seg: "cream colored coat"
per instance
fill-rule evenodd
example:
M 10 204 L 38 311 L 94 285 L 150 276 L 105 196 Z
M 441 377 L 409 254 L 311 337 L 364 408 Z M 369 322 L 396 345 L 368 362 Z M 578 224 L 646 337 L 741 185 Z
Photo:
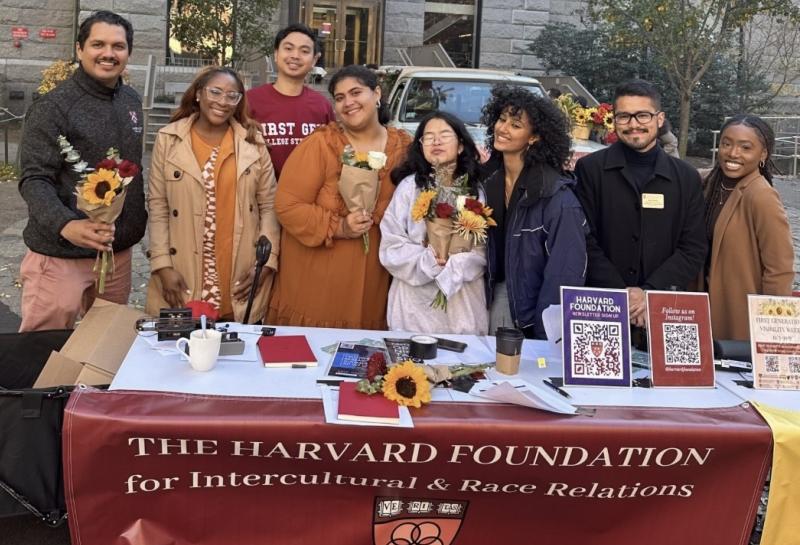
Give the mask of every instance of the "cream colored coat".
M 173 267 L 181 274 L 192 293 L 185 300 L 199 299 L 202 286 L 202 246 L 206 208 L 205 193 L 201 175 L 201 166 L 197 163 L 192 147 L 190 132 L 195 116 L 171 123 L 160 130 L 153 151 L 148 183 L 149 220 L 148 225 L 150 244 L 148 254 L 151 267 L 151 276 L 147 295 L 146 312 L 157 316 L 160 309 L 168 306 L 163 298 L 159 276 L 152 274 L 161 268 Z M 232 283 L 254 268 L 256 244 L 260 235 L 266 235 L 272 244 L 272 252 L 266 267 L 277 270 L 280 241 L 280 228 L 273 210 L 276 183 L 272 164 L 266 147 L 253 145 L 245 140 L 246 130 L 232 119 L 237 175 L 235 221 L 233 239 L 233 263 L 231 279 Z M 255 296 L 250 317 L 251 323 L 260 320 L 265 312 L 273 274 L 269 276 Z M 238 302 L 234 300 L 232 304 L 236 321 L 242 321 L 246 308 L 246 301 Z M 269 272 L 265 267 L 262 277 Z
M 711 252 L 710 266 L 707 286 L 710 299 L 713 336 L 717 339 L 749 340 L 747 294 L 757 294 L 789 296 L 792 291 L 794 254 L 790 228 L 784 207 L 777 191 L 756 171 L 738 182 L 722 209 L 715 224 Z M 707 179 L 707 173 L 701 172 L 702 178 Z

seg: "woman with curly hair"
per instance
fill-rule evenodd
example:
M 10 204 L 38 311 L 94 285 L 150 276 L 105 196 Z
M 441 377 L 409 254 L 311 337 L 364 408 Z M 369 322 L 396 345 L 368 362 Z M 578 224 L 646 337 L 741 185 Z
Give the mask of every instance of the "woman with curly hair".
M 522 330 L 527 338 L 546 339 L 541 313 L 550 305 L 560 303 L 560 286 L 584 286 L 587 261 L 585 239 L 587 227 L 582 209 L 572 190 L 575 182 L 562 170 L 570 155 L 570 142 L 567 119 L 550 99 L 536 96 L 521 87 L 498 85 L 492 91 L 492 97 L 483 110 L 482 122 L 487 126 L 487 144 L 491 150 L 485 182 L 488 204 L 493 209 L 497 227 L 489 230 L 488 249 L 487 300 L 490 310 L 490 332 L 501 326 L 514 326 Z
M 380 224 L 382 236 L 380 247 L 380 261 L 393 277 L 388 297 L 387 320 L 390 329 L 427 333 L 486 334 L 488 326 L 483 280 L 486 263 L 485 245 L 476 246 L 468 251 L 440 256 L 426 240 L 426 222 L 412 219 L 412 207 L 423 190 L 436 189 L 439 193 L 438 201 L 447 203 L 455 208 L 459 196 L 465 195 L 480 198 L 477 148 L 462 121 L 451 114 L 439 111 L 428 115 L 419 122 L 414 141 L 409 146 L 405 161 L 392 172 L 392 181 L 398 185 Z M 430 307 L 439 290 L 447 297 L 447 309 Z M 465 175 L 465 184 L 456 182 Z
M 738 115 L 728 120 L 721 129 L 717 164 L 704 178 L 706 203 L 705 212 L 706 231 L 711 249 L 704 277 L 710 300 L 712 327 L 715 339 L 749 340 L 748 307 L 747 294 L 790 296 L 792 291 L 794 254 L 789 223 L 779 194 L 772 186 L 772 156 L 775 140 L 774 131 L 762 118 L 751 115 Z

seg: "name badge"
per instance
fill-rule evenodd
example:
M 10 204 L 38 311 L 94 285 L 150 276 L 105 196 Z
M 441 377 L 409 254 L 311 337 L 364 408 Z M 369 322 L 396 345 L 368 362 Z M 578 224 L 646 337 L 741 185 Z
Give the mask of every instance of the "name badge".
M 642 193 L 642 207 L 652 209 L 664 209 L 664 195 L 662 194 Z

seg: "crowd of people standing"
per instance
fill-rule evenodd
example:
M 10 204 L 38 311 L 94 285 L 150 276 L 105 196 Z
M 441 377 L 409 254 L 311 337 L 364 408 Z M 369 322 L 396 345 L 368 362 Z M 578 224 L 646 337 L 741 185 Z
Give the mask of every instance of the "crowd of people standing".
M 73 78 L 33 104 L 23 134 L 20 190 L 31 212 L 24 234 L 28 250 L 22 265 L 22 330 L 70 328 L 98 295 L 92 268 L 96 252 L 115 251 L 116 268 L 105 297 L 124 304 L 130 289 L 130 249 L 149 229 L 151 277 L 146 304 L 149 313 L 198 301 L 211 306 L 222 320 L 243 321 L 245 301 L 254 293 L 250 321 L 281 325 L 485 334 L 501 326 L 518 327 L 528 338 L 544 338 L 542 311 L 559 300 L 561 285 L 628 289 L 631 325 L 646 327 L 644 295 L 647 290 L 703 290 L 709 293 L 715 338 L 747 339 L 746 294 L 790 295 L 794 276 L 792 240 L 785 211 L 772 185 L 774 134 L 764 121 L 753 115 L 735 116 L 723 125 L 717 163 L 704 173 L 664 151 L 657 138 L 666 121 L 658 91 L 644 80 L 620 84 L 614 95 L 614 120 L 619 142 L 579 160 L 573 173 L 564 170 L 570 159 L 569 122 L 552 100 L 517 87 L 497 85 L 482 112 L 489 158 L 484 162 L 462 121 L 438 110 L 422 119 L 414 136 L 387 126 L 386 99 L 375 74 L 368 68 L 350 65 L 336 72 L 328 84 L 332 102 L 303 83 L 321 53 L 314 32 L 300 24 L 281 29 L 274 42 L 277 82 L 246 90 L 239 75 L 230 68 L 208 67 L 196 75 L 167 126 L 159 131 L 152 156 L 146 196 L 140 173 L 128 184 L 122 212 L 114 222 L 92 221 L 80 210 L 73 195 L 78 177 L 63 160 L 58 138 L 64 135 L 91 165 L 101 161 L 111 145 L 127 160 L 141 162 L 141 103 L 120 78 L 133 45 L 133 29 L 127 20 L 111 12 L 95 12 L 81 24 L 76 48 L 80 64 Z M 467 202 L 492 215 L 484 233 L 460 251 L 438 251 L 415 213 L 421 195 L 433 193 L 453 210 Z M 353 210 L 341 195 L 345 157 L 368 157 L 381 156 L 373 182 L 374 205 Z M 272 242 L 264 276 L 255 277 L 256 241 L 264 235 Z

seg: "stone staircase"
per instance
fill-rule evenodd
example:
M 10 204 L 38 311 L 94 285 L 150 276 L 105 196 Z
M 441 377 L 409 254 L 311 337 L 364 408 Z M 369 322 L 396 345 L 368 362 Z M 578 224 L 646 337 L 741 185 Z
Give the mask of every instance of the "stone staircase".
M 160 129 L 168 124 L 173 111 L 177 105 L 164 103 L 154 103 L 152 108 L 145 111 L 146 125 L 146 132 L 144 136 L 145 150 L 152 150 L 157 134 Z

